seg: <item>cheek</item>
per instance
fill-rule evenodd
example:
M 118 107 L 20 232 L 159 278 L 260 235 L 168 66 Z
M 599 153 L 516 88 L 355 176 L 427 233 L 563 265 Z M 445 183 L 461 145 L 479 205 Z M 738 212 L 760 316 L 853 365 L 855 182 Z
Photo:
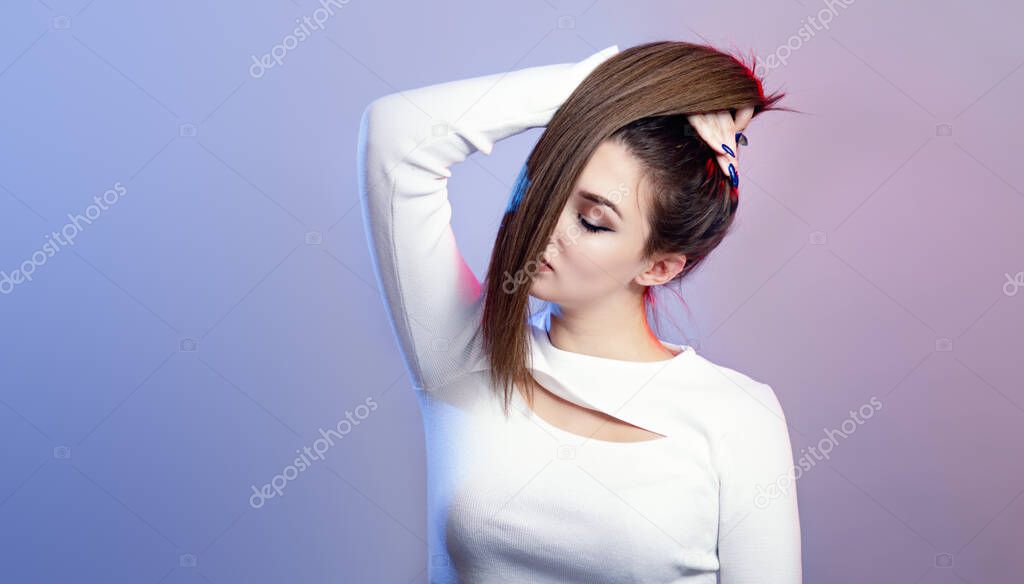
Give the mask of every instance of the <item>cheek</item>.
M 632 248 L 639 245 L 621 234 L 600 233 L 596 234 L 584 233 L 577 238 L 574 245 L 567 246 L 562 253 L 563 257 L 563 265 L 569 265 L 577 276 L 594 282 L 602 281 L 610 285 L 622 283 L 631 279 L 637 266 L 636 257 L 638 252 Z

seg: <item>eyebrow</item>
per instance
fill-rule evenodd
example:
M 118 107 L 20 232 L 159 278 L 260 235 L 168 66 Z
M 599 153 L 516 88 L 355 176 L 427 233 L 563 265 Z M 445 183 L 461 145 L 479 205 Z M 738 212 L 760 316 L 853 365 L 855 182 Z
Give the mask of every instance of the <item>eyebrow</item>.
M 621 219 L 623 219 L 622 214 L 614 203 L 605 197 L 589 191 L 581 189 L 579 192 L 582 197 L 595 203 L 607 206 L 613 210 Z

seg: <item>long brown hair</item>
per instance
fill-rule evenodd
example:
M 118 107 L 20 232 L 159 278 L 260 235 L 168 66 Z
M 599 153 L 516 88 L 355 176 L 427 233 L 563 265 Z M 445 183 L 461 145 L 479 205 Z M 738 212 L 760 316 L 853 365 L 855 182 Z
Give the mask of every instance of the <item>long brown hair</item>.
M 749 67 L 735 57 L 705 45 L 676 41 L 657 41 L 630 47 L 603 61 L 581 82 L 553 116 L 532 151 L 517 184 L 516 202 L 506 212 L 497 234 L 486 279 L 482 330 L 493 386 L 503 393 L 506 415 L 516 385 L 526 388 L 531 399 L 536 382 L 529 370 L 529 285 L 508 287 L 510 274 L 516 280 L 541 258 L 577 180 L 594 150 L 606 139 L 619 141 L 642 162 L 643 173 L 654 194 L 648 218 L 652 231 L 644 249 L 645 257 L 661 252 L 686 254 L 687 262 L 673 282 L 691 272 L 724 238 L 738 206 L 737 192 L 716 162 L 716 152 L 706 145 L 685 117 L 692 114 L 753 107 L 755 116 L 773 108 L 784 92 L 765 96 L 760 79 L 755 76 L 756 63 Z M 649 287 L 643 294 L 645 305 L 651 300 Z

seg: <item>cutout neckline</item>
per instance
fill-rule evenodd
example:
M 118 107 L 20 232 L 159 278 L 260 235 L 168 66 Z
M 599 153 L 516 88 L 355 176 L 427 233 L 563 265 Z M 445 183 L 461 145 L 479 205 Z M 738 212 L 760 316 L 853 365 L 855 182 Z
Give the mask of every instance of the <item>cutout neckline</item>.
M 648 377 L 670 367 L 676 367 L 696 354 L 692 347 L 656 339 L 667 349 L 675 353 L 671 358 L 652 361 L 636 361 L 597 356 L 560 349 L 552 343 L 547 326 L 534 326 L 541 352 L 558 361 L 561 367 L 569 367 L 592 371 L 602 371 L 608 374 L 601 380 L 612 382 L 618 376 L 624 375 L 624 380 L 640 377 Z M 577 433 L 556 425 L 533 409 L 519 390 L 515 391 L 517 399 L 524 409 L 523 413 L 551 433 L 570 440 L 612 446 L 639 447 L 645 443 L 671 442 L 671 435 L 649 428 L 618 415 L 614 409 L 600 407 L 578 398 L 585 397 L 594 387 L 577 386 L 574 390 L 565 386 L 567 371 L 561 370 L 562 375 L 556 375 L 558 388 L 547 387 L 542 379 L 536 379 L 542 388 L 553 396 L 594 412 L 605 414 L 619 422 L 659 436 L 637 440 L 609 440 Z M 621 390 L 628 393 L 629 387 L 625 386 Z
M 671 358 L 657 361 L 628 361 L 567 351 L 554 346 L 550 341 L 547 323 L 533 320 L 530 327 L 531 344 L 529 369 L 538 384 L 555 396 L 587 409 L 602 413 L 625 423 L 671 439 L 676 433 L 678 412 L 683 402 L 683 395 L 694 379 L 702 374 L 702 361 L 692 347 L 658 340 L 668 348 L 680 351 Z M 624 442 L 604 440 L 579 434 L 551 425 L 555 429 L 550 433 L 565 432 L 567 437 L 594 442 L 639 446 L 638 442 L 656 442 L 666 438 L 652 438 Z M 533 415 L 540 419 L 539 424 L 551 424 L 530 409 Z M 519 395 L 524 404 L 527 396 Z
M 528 420 L 538 424 L 550 433 L 558 434 L 560 438 L 566 438 L 576 442 L 568 445 L 581 446 L 588 444 L 606 445 L 612 447 L 639 447 L 643 445 L 656 443 L 667 444 L 671 442 L 671 436 L 659 435 L 659 437 L 628 441 L 608 440 L 580 434 L 560 427 L 547 420 L 532 408 L 520 391 L 515 389 L 515 398 L 522 406 L 521 412 Z M 616 418 L 620 422 L 629 424 L 629 422 Z M 633 425 L 636 427 L 657 434 L 650 430 Z

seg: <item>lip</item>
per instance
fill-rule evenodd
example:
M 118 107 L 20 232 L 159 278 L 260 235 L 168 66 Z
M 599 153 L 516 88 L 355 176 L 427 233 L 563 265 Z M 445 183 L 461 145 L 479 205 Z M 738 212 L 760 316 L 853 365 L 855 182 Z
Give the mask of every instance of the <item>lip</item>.
M 554 271 L 552 266 L 544 260 L 541 260 L 541 268 L 537 271 L 543 272 Z

